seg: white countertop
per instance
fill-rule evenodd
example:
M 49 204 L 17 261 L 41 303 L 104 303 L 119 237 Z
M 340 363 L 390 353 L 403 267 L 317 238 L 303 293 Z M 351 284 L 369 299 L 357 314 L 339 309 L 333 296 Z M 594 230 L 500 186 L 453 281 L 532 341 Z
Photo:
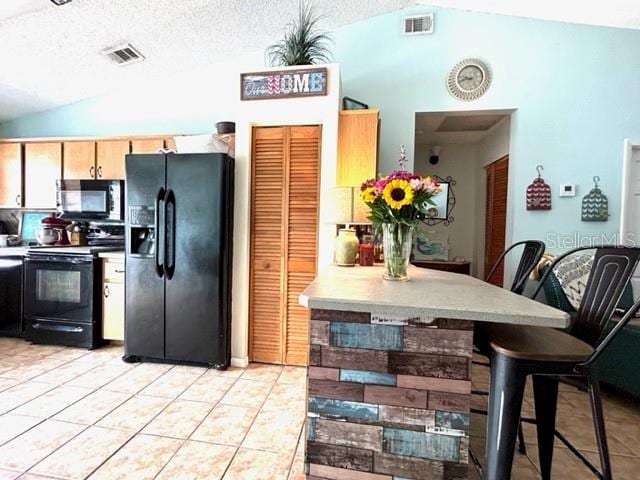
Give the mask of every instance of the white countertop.
M 0 257 L 11 256 L 23 256 L 27 253 L 28 247 L 25 247 L 19 246 L 17 247 L 0 247 Z
M 467 275 L 414 267 L 409 267 L 410 280 L 406 282 L 387 281 L 382 279 L 383 267 L 344 267 L 332 266 L 320 272 L 316 278 L 302 293 L 299 298 L 300 304 L 308 308 L 368 312 L 389 316 L 419 317 L 421 321 L 430 322 L 437 318 L 445 318 L 563 328 L 569 325 L 569 315 L 559 310 L 508 291 Z
M 114 251 L 104 252 L 99 253 L 98 256 L 100 258 L 104 258 L 118 260 L 124 261 L 125 257 L 125 253 L 123 249 L 118 251 Z

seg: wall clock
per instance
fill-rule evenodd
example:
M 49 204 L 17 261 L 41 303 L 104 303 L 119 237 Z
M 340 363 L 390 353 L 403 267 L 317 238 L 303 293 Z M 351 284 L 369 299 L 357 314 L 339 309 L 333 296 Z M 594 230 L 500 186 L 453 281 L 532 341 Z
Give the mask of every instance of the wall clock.
M 463 60 L 454 66 L 449 74 L 447 84 L 449 92 L 456 98 L 466 101 L 471 101 L 479 98 L 486 92 L 491 83 L 491 72 L 488 65 L 479 59 L 472 58 Z

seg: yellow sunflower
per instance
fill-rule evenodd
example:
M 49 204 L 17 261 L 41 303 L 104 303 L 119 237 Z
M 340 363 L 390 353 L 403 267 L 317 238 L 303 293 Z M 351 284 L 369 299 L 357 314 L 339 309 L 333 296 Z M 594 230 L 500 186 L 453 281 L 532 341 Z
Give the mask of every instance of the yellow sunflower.
M 384 188 L 382 194 L 387 204 L 392 208 L 398 210 L 402 208 L 403 206 L 411 204 L 413 197 L 413 189 L 408 181 L 400 179 L 396 179 L 389 182 Z
M 360 195 L 362 200 L 366 203 L 369 203 L 374 201 L 376 197 L 376 191 L 375 187 L 368 187 L 363 191 L 362 191 Z

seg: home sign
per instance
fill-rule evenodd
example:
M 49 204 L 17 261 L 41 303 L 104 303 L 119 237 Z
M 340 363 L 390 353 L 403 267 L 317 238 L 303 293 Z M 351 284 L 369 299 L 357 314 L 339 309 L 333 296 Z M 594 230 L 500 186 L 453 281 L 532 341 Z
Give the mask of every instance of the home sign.
M 322 96 L 327 94 L 327 68 L 317 68 L 316 69 L 290 70 L 247 73 L 241 74 L 241 100 L 257 100 L 314 96 Z

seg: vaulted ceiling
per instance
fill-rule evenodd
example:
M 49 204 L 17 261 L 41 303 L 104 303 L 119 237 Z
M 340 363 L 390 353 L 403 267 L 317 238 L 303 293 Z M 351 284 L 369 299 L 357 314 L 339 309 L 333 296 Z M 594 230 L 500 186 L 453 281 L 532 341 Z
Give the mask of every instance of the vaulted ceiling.
M 0 0 L 0 122 L 96 96 L 133 83 L 153 81 L 167 71 L 190 72 L 203 65 L 215 64 L 250 56 L 261 56 L 267 46 L 282 34 L 284 23 L 297 11 L 298 0 L 72 0 L 69 4 L 58 7 L 49 0 Z M 474 9 L 522 16 L 635 28 L 640 28 L 640 0 L 609 0 L 605 3 L 580 0 L 538 0 L 534 2 L 514 2 L 510 0 L 314 0 L 315 7 L 325 15 L 324 28 L 331 29 L 417 3 Z M 107 61 L 99 52 L 125 42 L 131 42 L 147 57 L 146 61 L 120 68 Z
M 281 35 L 285 23 L 297 13 L 298 0 L 76 0 L 59 8 L 48 0 L 0 0 L 0 122 L 33 112 L 44 110 L 101 94 L 125 85 L 146 80 L 151 81 L 166 72 L 191 72 L 203 65 L 225 62 L 262 51 Z M 318 9 L 326 14 L 325 27 L 330 29 L 406 6 L 411 0 L 391 0 L 343 1 L 331 0 L 318 2 Z M 107 61 L 99 52 L 124 42 L 131 42 L 146 56 L 146 61 L 120 68 Z

